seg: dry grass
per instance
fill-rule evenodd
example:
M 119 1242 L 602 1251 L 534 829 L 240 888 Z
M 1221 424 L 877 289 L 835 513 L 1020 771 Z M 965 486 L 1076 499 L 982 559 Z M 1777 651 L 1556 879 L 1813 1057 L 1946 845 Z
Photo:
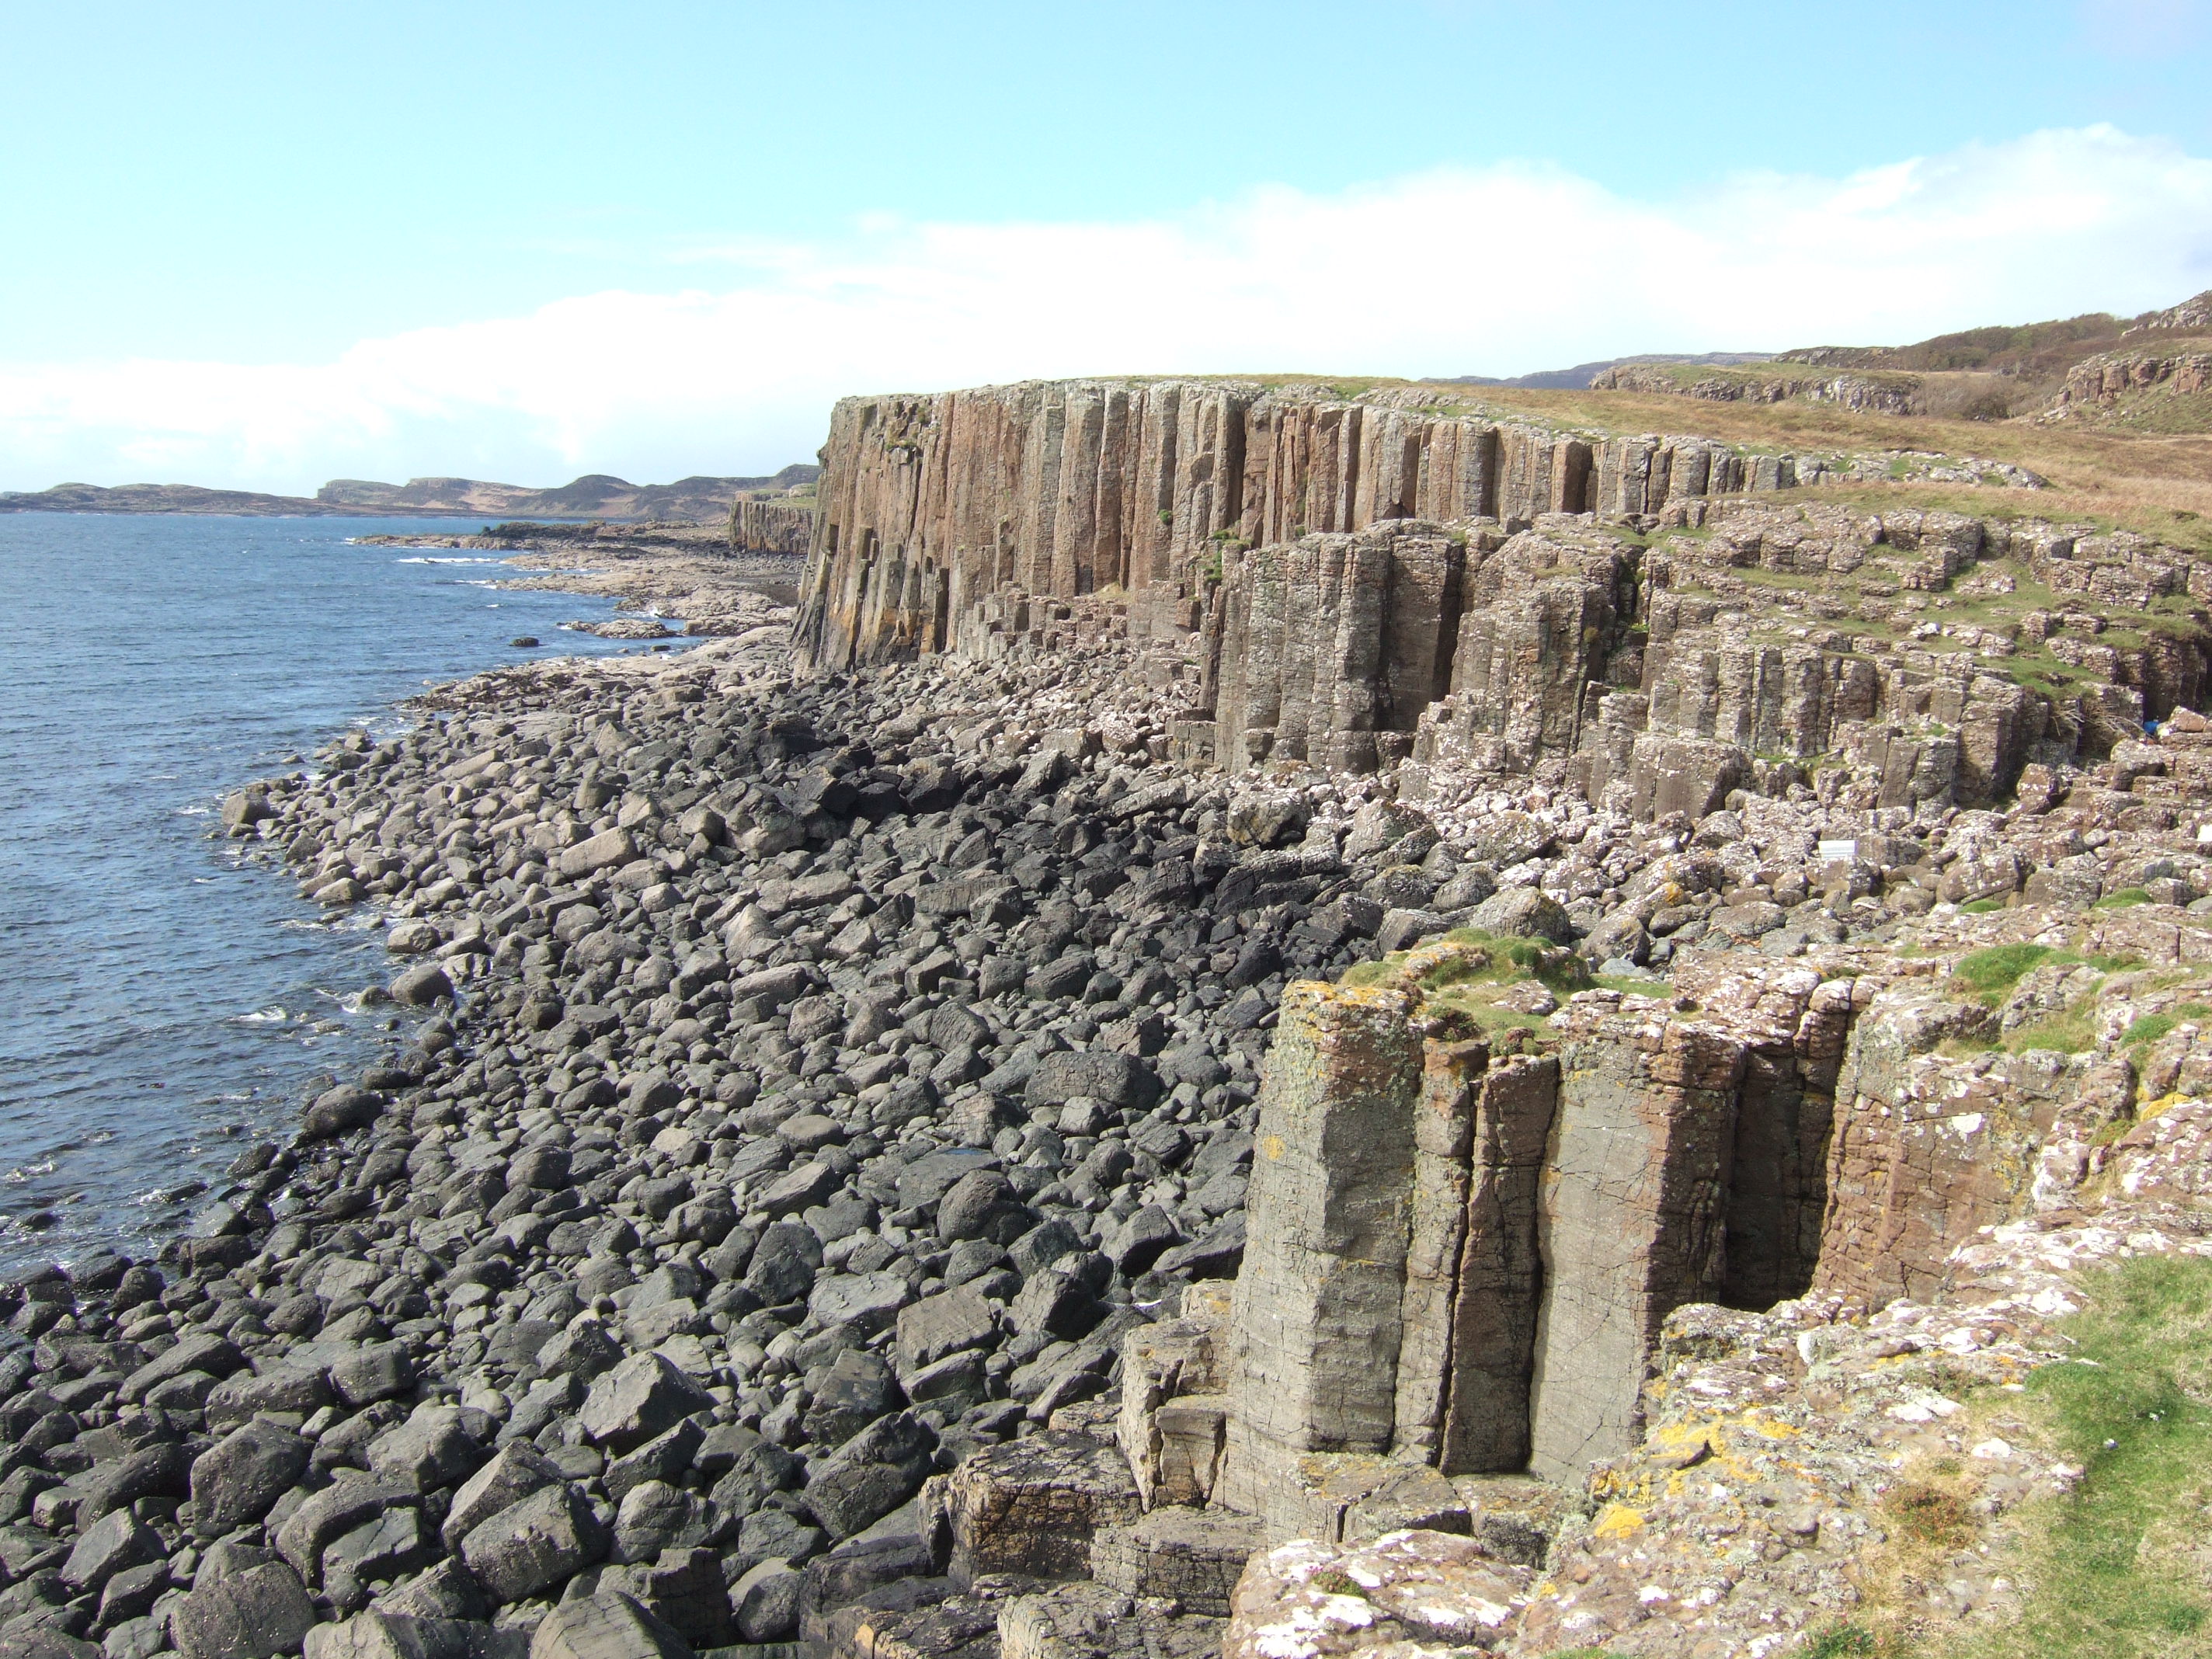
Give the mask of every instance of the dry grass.
M 1928 507 L 2001 517 L 2032 517 L 2130 530 L 2179 544 L 2212 550 L 2212 433 L 2155 434 L 2071 422 L 1982 422 L 1862 414 L 1818 404 L 1731 404 L 1623 392 L 1437 386 L 1435 406 L 1519 415 L 1595 434 L 1691 433 L 1748 448 L 1806 453 L 1917 451 L 2008 462 L 2033 471 L 2051 483 L 2042 491 L 1905 483 L 1820 487 L 1798 491 L 1791 499 L 1833 501 L 1862 507 Z

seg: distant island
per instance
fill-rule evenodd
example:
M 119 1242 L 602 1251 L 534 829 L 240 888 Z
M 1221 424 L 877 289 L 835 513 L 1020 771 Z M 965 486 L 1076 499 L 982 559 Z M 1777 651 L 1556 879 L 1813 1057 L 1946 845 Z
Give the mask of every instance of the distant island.
M 403 484 L 352 479 L 332 479 L 308 498 L 173 484 L 137 483 L 110 488 L 69 482 L 40 492 L 0 492 L 0 513 L 33 512 L 372 517 L 495 515 L 501 518 L 713 520 L 727 517 L 734 500 L 758 494 L 781 495 L 814 483 L 820 468 L 796 463 L 766 477 L 689 477 L 666 485 L 640 485 L 608 474 L 585 475 L 562 487 L 540 489 L 458 477 L 416 477 Z

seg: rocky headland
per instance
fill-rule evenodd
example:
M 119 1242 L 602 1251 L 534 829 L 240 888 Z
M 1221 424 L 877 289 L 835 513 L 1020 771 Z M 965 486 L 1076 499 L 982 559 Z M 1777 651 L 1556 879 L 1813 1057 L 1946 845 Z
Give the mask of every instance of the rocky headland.
M 1779 463 L 1708 440 L 1581 436 L 1251 382 L 1081 383 L 841 404 L 793 607 L 777 605 L 723 549 L 586 549 L 601 582 L 713 639 L 662 656 L 524 663 L 434 692 L 402 737 L 351 735 L 225 803 L 223 829 L 335 915 L 372 908 L 391 953 L 392 1054 L 362 1075 L 306 1084 L 295 1139 L 255 1146 L 157 1260 L 79 1259 L 0 1291 L 0 1651 L 13 1659 L 510 1655 L 975 1659 L 1589 1652 L 1685 1656 L 1870 1651 L 2041 1617 L 2034 1540 L 2102 1476 L 2034 1404 L 2119 1260 L 2185 1261 L 2212 1238 L 2212 726 L 2203 719 L 2212 562 L 2144 538 L 2035 519 L 1798 504 Z M 2184 1571 L 2192 1544 L 2158 1534 L 2139 1570 Z

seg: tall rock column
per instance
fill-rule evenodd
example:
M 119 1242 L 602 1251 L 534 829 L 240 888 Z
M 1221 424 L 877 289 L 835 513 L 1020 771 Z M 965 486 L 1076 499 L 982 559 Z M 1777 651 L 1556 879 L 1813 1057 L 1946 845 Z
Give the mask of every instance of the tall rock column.
M 1468 1211 L 1449 1328 L 1449 1363 L 1437 1463 L 1447 1474 L 1511 1471 L 1525 1466 L 1529 1452 L 1531 1385 L 1540 1313 L 1546 1280 L 1540 1249 L 1540 1201 L 1542 1170 L 1557 1104 L 1560 1073 L 1556 1059 L 1530 1056 L 1508 1060 L 1491 1069 L 1476 1091 Z
M 1470 1154 L 1489 1051 L 1486 1043 L 1431 1042 L 1425 1044 L 1423 1073 L 1415 1122 L 1415 1149 L 1408 1250 L 1401 1310 L 1401 1327 L 1392 1449 L 1397 1455 L 1434 1463 L 1453 1357 L 1453 1308 L 1469 1218 Z
M 1428 737 L 1437 759 L 1468 761 L 1504 769 L 1523 770 L 1544 755 L 1569 756 L 1579 747 L 1589 688 L 1602 678 L 1623 623 L 1634 615 L 1635 546 L 1608 532 L 1550 527 L 1518 533 L 1486 555 L 1472 547 L 1461 585 L 1456 645 L 1449 653 L 1451 696 L 1435 711 Z
M 1666 1314 L 1687 1302 L 1716 1298 L 1723 1286 L 1726 1206 L 1735 1133 L 1736 1093 L 1746 1064 L 1742 1041 L 1716 1027 L 1651 1012 L 1631 1016 L 1593 1011 L 1567 1029 L 1553 1144 L 1539 1209 L 1539 1239 L 1548 1280 L 1538 1324 L 1530 1406 L 1530 1469 L 1543 1478 L 1578 1484 L 1591 1461 L 1628 1450 L 1641 1431 L 1640 1395 L 1645 1367 Z
M 1237 1346 L 1229 1385 L 1231 1419 L 1218 1503 L 1267 1516 L 1274 1499 L 1297 1490 L 1298 1459 L 1311 1452 L 1385 1453 L 1391 1445 L 1416 1150 L 1415 1115 L 1423 1073 L 1420 1040 L 1411 1022 L 1416 1000 L 1403 991 L 1297 982 L 1285 993 L 1261 1097 L 1247 1212 L 1249 1237 L 1231 1311 Z

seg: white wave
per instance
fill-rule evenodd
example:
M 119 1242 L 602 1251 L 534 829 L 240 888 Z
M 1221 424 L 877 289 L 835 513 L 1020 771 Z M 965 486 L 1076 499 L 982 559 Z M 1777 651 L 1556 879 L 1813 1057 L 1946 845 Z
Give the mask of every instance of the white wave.
M 485 557 L 445 556 L 405 556 L 395 562 L 405 565 L 485 565 L 501 563 L 500 560 Z
M 292 1017 L 282 1006 L 273 1006 L 266 1009 L 233 1017 L 233 1023 L 253 1024 L 282 1024 Z

